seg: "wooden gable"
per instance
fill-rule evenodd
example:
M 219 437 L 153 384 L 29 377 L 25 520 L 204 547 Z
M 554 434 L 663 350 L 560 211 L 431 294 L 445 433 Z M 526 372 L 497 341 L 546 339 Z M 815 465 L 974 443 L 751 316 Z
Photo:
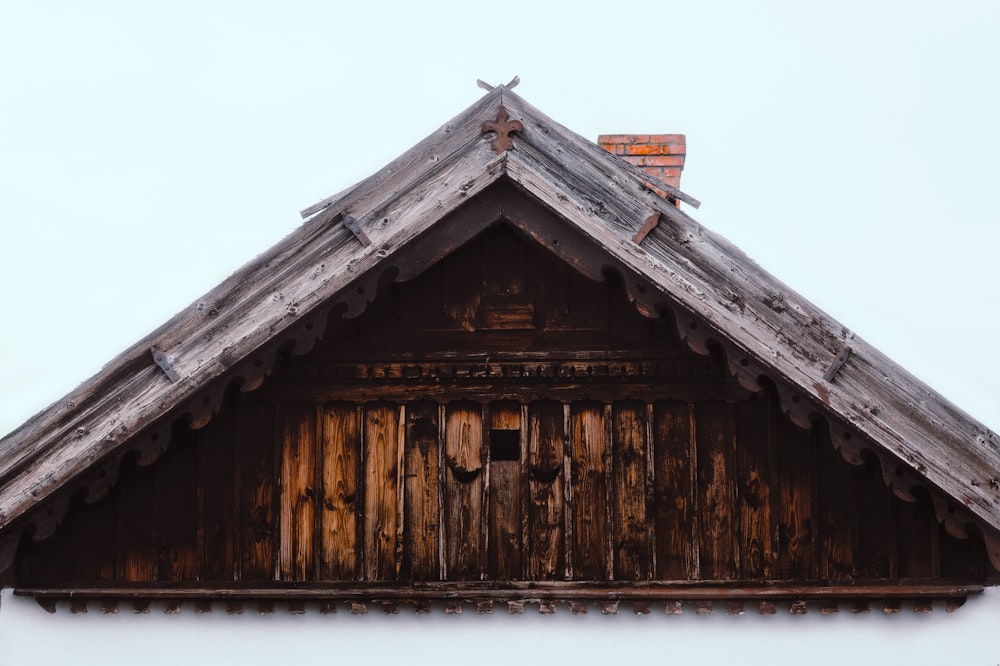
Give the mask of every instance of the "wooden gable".
M 323 340 L 306 354 L 281 353 L 264 387 L 246 394 L 231 386 L 216 419 L 200 430 L 176 421 L 163 459 L 147 467 L 129 457 L 110 495 L 90 505 L 78 500 L 53 538 L 20 549 L 16 586 L 50 604 L 61 598 L 162 598 L 173 604 L 189 596 L 246 600 L 320 601 L 328 611 L 340 604 L 475 604 L 572 603 L 577 611 L 598 604 L 726 600 L 771 606 L 776 600 L 866 603 L 892 596 L 957 602 L 984 583 L 997 581 L 980 539 L 949 536 L 935 519 L 929 494 L 904 503 L 886 487 L 876 457 L 851 466 L 834 450 L 825 422 L 801 429 L 782 414 L 774 386 L 751 393 L 732 376 L 720 350 L 699 356 L 678 338 L 671 314 L 643 317 L 628 300 L 620 274 L 610 268 L 602 282 L 588 279 L 505 223 L 492 227 L 409 283 L 384 283 L 369 308 L 355 319 L 331 313 Z
M 820 603 L 946 599 L 953 603 L 997 580 L 1000 557 L 996 438 L 677 209 L 674 203 L 694 200 L 589 145 L 501 87 L 371 179 L 306 211 L 311 221 L 110 365 L 104 372 L 0 442 L 0 563 L 5 583 L 50 605 L 56 600 L 213 600 L 337 604 L 475 605 L 488 611 L 494 603 L 617 607 L 617 603 L 754 602 L 766 613 L 776 600 Z M 496 148 L 485 121 L 499 117 L 499 102 L 524 121 L 507 148 Z

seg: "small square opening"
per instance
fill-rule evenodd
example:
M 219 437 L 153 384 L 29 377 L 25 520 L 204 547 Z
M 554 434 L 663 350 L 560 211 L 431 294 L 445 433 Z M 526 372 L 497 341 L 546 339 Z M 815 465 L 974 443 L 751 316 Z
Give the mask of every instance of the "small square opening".
M 520 460 L 520 431 L 509 429 L 494 429 L 490 431 L 490 459 L 493 461 L 516 461 Z

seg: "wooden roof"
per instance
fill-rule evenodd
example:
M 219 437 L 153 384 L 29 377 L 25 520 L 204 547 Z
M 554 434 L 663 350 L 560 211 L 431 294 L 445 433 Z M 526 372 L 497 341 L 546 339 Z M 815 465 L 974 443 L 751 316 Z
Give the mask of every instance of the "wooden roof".
M 937 516 L 953 534 L 964 533 L 970 523 L 983 531 L 994 565 L 1000 566 L 1000 439 L 993 433 L 766 272 L 725 239 L 702 227 L 675 204 L 698 202 L 658 182 L 549 118 L 501 85 L 373 176 L 302 212 L 308 219 L 301 227 L 112 362 L 86 382 L 0 441 L 0 570 L 24 529 L 32 525 L 37 536 L 53 529 L 71 493 L 86 487 L 88 501 L 107 491 L 125 452 L 138 449 L 145 458 L 158 456 L 158 433 L 170 428 L 166 420 L 190 414 L 195 426 L 209 422 L 225 385 L 240 380 L 245 391 L 261 385 L 279 345 L 294 341 L 296 351 L 307 349 L 318 339 L 331 306 L 357 314 L 374 296 L 380 279 L 408 280 L 500 218 L 507 220 L 585 274 L 597 278 L 608 264 L 621 272 L 634 304 L 646 314 L 671 309 L 680 334 L 696 352 L 722 347 L 731 370 L 748 389 L 757 389 L 762 375 L 774 382 L 787 415 L 805 428 L 817 414 L 829 420 L 832 439 L 846 459 L 857 460 L 865 449 L 880 457 L 886 482 L 904 498 L 919 484 L 932 488 Z M 495 194 L 497 187 L 515 188 L 527 205 Z M 500 106 L 520 127 L 504 124 Z M 652 189 L 666 190 L 671 197 L 662 199 Z

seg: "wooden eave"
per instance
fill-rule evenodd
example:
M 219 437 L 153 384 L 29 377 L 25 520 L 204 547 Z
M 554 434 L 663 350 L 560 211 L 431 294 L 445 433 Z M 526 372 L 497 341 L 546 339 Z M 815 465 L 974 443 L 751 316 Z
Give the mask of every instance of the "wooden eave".
M 37 508 L 52 497 L 64 504 L 74 487 L 87 486 L 90 501 L 117 471 L 96 468 L 125 451 L 150 445 L 136 440 L 165 417 L 189 414 L 195 426 L 205 424 L 218 406 L 218 384 L 242 377 L 244 391 L 261 384 L 278 341 L 295 340 L 296 349 L 308 349 L 320 335 L 331 302 L 344 303 L 350 317 L 368 305 L 383 269 L 397 267 L 396 280 L 409 279 L 501 216 L 586 274 L 596 278 L 606 263 L 621 271 L 636 306 L 649 315 L 670 308 L 683 338 L 697 352 L 721 345 L 735 375 L 750 389 L 759 389 L 762 375 L 774 381 L 786 413 L 798 424 L 808 428 L 815 413 L 829 419 L 832 438 L 846 459 L 859 459 L 864 448 L 880 456 L 887 483 L 904 498 L 917 484 L 933 488 L 938 519 L 957 535 L 971 523 L 983 529 L 994 565 L 1000 566 L 1000 441 L 997 436 L 759 267 L 728 241 L 705 229 L 673 204 L 694 199 L 668 188 L 669 200 L 650 191 L 649 176 L 558 124 L 501 85 L 381 171 L 344 192 L 303 211 L 309 218 L 302 226 L 112 362 L 89 380 L 0 441 L 0 566 L 29 522 L 37 534 L 51 528 Z M 481 124 L 496 117 L 501 103 L 525 128 L 513 136 L 514 149 L 495 154 Z M 437 246 L 418 262 L 399 261 L 417 240 Z M 153 361 L 150 348 L 164 351 L 180 378 L 175 383 Z M 459 210 L 479 210 L 479 226 L 443 223 Z M 527 204 L 492 199 L 490 193 L 511 183 Z M 831 382 L 823 378 L 832 361 L 847 348 L 851 357 Z M 549 212 L 548 226 L 534 227 L 518 207 Z M 634 236 L 656 214 L 662 221 L 637 245 Z M 566 233 L 583 242 L 559 243 L 552 230 Z M 363 232 L 367 245 L 344 221 Z
M 285 605 L 290 614 L 304 613 L 308 603 L 323 613 L 336 613 L 339 609 L 365 615 L 371 606 L 389 614 L 398 613 L 401 606 L 411 607 L 418 613 L 429 612 L 434 604 L 443 607 L 446 613 L 461 613 L 464 606 L 484 615 L 495 612 L 524 613 L 527 606 L 535 606 L 543 615 L 557 612 L 557 604 L 568 606 L 574 615 L 595 609 L 604 614 L 617 614 L 624 604 L 637 614 L 662 613 L 680 616 L 685 608 L 699 615 L 711 614 L 715 608 L 732 615 L 754 610 L 763 615 L 776 614 L 779 604 L 792 614 L 806 614 L 810 605 L 824 614 L 837 613 L 842 605 L 854 613 L 869 612 L 873 605 L 888 614 L 900 612 L 903 601 L 918 613 L 932 612 L 934 603 L 943 604 L 949 613 L 964 605 L 970 595 L 982 593 L 984 586 L 973 584 L 830 585 L 801 583 L 765 585 L 736 583 L 720 585 L 693 584 L 686 581 L 674 583 L 548 583 L 538 581 L 497 584 L 446 582 L 408 586 L 364 584 L 211 588 L 205 587 L 118 587 L 14 590 L 16 595 L 34 598 L 47 612 L 56 613 L 59 604 L 68 604 L 71 613 L 87 612 L 91 604 L 103 612 L 118 612 L 120 604 L 130 603 L 135 613 L 149 612 L 152 603 L 161 604 L 165 613 L 179 613 L 183 604 L 194 602 L 196 613 L 211 612 L 213 602 L 224 602 L 227 613 L 243 613 L 245 605 L 255 605 L 259 614 L 273 613 L 276 602 Z

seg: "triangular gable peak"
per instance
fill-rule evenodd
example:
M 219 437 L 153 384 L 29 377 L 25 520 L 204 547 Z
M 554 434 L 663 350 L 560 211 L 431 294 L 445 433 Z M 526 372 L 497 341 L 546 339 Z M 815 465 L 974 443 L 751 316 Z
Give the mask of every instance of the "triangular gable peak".
M 112 487 L 123 458 L 134 450 L 145 464 L 165 450 L 174 421 L 187 418 L 192 429 L 206 425 L 219 408 L 228 386 L 238 382 L 245 393 L 261 386 L 282 346 L 304 354 L 322 337 L 331 311 L 348 318 L 359 315 L 388 281 L 410 281 L 500 220 L 591 279 L 602 279 L 605 266 L 617 271 L 630 301 L 649 318 L 668 313 L 678 335 L 695 353 L 719 357 L 746 391 L 757 392 L 770 383 L 784 414 L 805 430 L 821 418 L 833 445 L 848 462 L 862 464 L 867 451 L 878 457 L 884 480 L 899 497 L 912 501 L 919 486 L 928 489 L 936 516 L 950 534 L 963 538 L 970 526 L 982 532 L 994 565 L 1000 565 L 999 455 L 995 436 L 761 269 L 725 240 L 701 227 L 674 204 L 695 201 L 558 125 L 509 90 L 499 87 L 371 178 L 303 212 L 309 219 L 301 228 L 107 366 L 105 370 L 0 442 L 0 526 L 9 563 L 25 530 L 40 540 L 54 532 L 72 495 L 85 487 L 87 502 L 96 501 Z

